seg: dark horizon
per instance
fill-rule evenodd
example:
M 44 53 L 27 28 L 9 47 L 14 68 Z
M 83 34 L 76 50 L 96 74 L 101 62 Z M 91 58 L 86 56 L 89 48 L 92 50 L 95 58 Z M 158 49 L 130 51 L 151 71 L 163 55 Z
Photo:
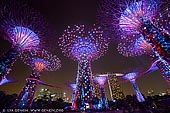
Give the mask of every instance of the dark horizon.
M 96 23 L 97 0 L 74 0 L 70 1 L 62 0 L 30 0 L 29 4 L 41 13 L 56 30 L 56 38 L 59 38 L 67 27 L 67 26 L 77 24 L 77 25 L 81 24 L 90 25 Z M 113 43 L 109 44 L 109 49 L 105 55 L 97 60 L 91 63 L 92 65 L 92 70 L 93 74 L 105 73 L 110 72 L 110 73 L 115 72 L 123 72 L 127 70 L 132 70 L 138 67 L 146 69 L 150 66 L 152 61 L 148 56 L 144 55 L 140 57 L 125 57 L 119 54 L 116 49 L 116 44 Z M 71 82 L 75 82 L 77 69 L 77 62 L 70 59 L 64 56 L 58 47 L 53 53 L 60 58 L 62 67 L 58 70 L 53 72 L 44 72 L 41 78 L 42 81 L 50 84 L 57 85 L 64 87 L 63 89 L 48 88 L 53 92 L 66 92 L 71 99 L 71 88 L 67 87 L 66 83 Z M 16 93 L 18 94 L 19 92 L 26 83 L 25 79 L 31 74 L 31 68 L 23 63 L 19 58 L 12 68 L 12 70 L 6 78 L 11 79 L 18 80 L 18 82 L 7 84 L 0 87 L 0 91 L 4 91 L 9 94 Z M 153 89 L 156 94 L 170 88 L 158 70 L 154 72 L 137 79 L 137 84 L 143 94 L 147 95 L 147 89 Z M 0 55 L 11 48 L 9 42 L 0 37 Z M 121 84 L 124 95 L 135 94 L 132 87 L 129 82 Z M 45 86 L 39 85 L 37 89 L 37 93 L 38 91 Z M 108 87 L 107 90 L 107 97 L 110 98 L 108 94 Z

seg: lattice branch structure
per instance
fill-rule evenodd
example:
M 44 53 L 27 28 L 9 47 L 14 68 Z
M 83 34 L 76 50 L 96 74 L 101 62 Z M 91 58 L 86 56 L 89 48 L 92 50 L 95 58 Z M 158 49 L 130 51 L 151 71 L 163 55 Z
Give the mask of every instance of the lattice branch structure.
M 19 94 L 19 95 L 16 100 L 16 104 L 15 107 L 20 108 L 31 108 L 32 101 L 36 90 L 37 85 L 38 85 L 41 74 L 45 71 L 54 71 L 60 68 L 61 66 L 59 58 L 56 57 L 56 55 L 53 55 L 49 52 L 45 50 L 36 49 L 36 50 L 25 51 L 23 52 L 21 57 L 24 62 L 32 68 L 32 73 L 27 81 L 26 85 L 23 88 Z
M 125 56 L 138 56 L 144 54 L 153 54 L 150 56 L 154 57 L 155 61 L 159 59 L 161 61 L 157 63 L 157 64 L 163 76 L 169 84 L 170 82 L 170 62 L 169 58 L 170 52 L 170 26 L 170 2 L 167 0 L 162 1 L 158 0 L 138 0 L 140 1 L 132 0 L 133 1 L 129 0 L 124 1 L 120 0 L 116 1 L 112 0 L 105 0 L 101 6 L 100 11 L 102 16 L 100 16 L 102 21 L 104 25 L 111 26 L 107 28 L 111 28 L 114 29 L 118 31 L 120 35 L 119 37 L 118 51 Z
M 10 42 L 12 46 L 12 48 L 7 52 L 3 54 L 0 58 L 0 76 L 3 78 L 7 78 L 4 76 L 8 75 L 13 65 L 18 57 L 22 52 L 22 51 L 40 48 L 52 49 L 50 45 L 53 45 L 55 42 L 55 32 L 52 31 L 54 31 L 47 22 L 41 15 L 39 12 L 30 7 L 22 1 L 11 0 L 9 1 L 5 1 L 0 4 L 0 11 L 1 9 L 0 16 L 0 20 L 1 27 L 4 31 L 5 35 L 4 38 Z
M 91 61 L 95 60 L 99 58 L 105 54 L 108 48 L 108 44 L 107 37 L 106 38 L 101 28 L 94 25 L 90 28 L 91 27 L 85 27 L 85 25 L 75 25 L 72 27 L 68 26 L 68 27 L 60 38 L 59 45 L 63 53 L 68 57 L 74 60 L 78 61 L 78 67 L 76 85 L 77 83 L 76 94 L 76 100 L 77 107 L 74 109 L 81 109 L 85 110 L 86 109 L 86 105 L 91 107 L 89 108 L 92 109 L 93 109 L 92 104 L 92 100 L 94 93 L 93 89 L 93 85 L 91 65 Z
M 136 94 L 137 100 L 140 102 L 144 102 L 145 100 L 138 87 L 136 83 L 136 79 L 138 75 L 139 77 L 141 73 L 137 72 L 129 72 L 131 73 L 127 73 L 122 76 L 116 76 L 122 79 L 124 79 L 130 81 Z

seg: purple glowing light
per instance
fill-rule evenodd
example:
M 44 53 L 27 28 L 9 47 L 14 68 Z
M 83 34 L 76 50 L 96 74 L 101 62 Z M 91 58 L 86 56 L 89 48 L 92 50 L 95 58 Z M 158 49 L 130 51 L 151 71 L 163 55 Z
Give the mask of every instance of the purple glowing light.
M 126 5 L 127 7 L 121 14 L 119 21 L 119 26 L 122 30 L 127 32 L 128 33 L 139 33 L 138 31 L 141 27 L 141 22 L 142 24 L 144 20 L 152 20 L 155 16 L 158 10 L 159 6 L 158 2 L 155 0 L 142 0 L 138 2 L 133 2 L 132 4 L 128 5 Z
M 127 79 L 131 81 L 134 81 L 139 74 L 139 72 L 130 72 L 132 73 L 128 73 L 123 76 L 124 79 Z
M 77 86 L 75 94 L 75 100 L 74 102 L 78 105 L 74 105 L 76 106 L 75 109 L 84 108 L 86 103 L 88 103 L 89 104 L 91 109 L 92 109 L 92 98 L 94 95 L 92 75 L 91 66 L 91 61 L 99 58 L 105 54 L 108 48 L 108 41 L 104 35 L 104 34 L 100 27 L 96 27 L 94 24 L 90 30 L 89 28 L 82 25 L 76 26 L 78 25 L 74 25 L 73 27 L 68 26 L 68 27 L 64 32 L 62 36 L 62 37 L 59 38 L 59 45 L 61 49 L 64 54 L 65 55 L 70 58 L 78 61 L 78 67 L 76 83 Z M 80 99 L 82 101 L 81 105 L 78 103 L 77 103 Z
M 140 56 L 144 54 L 150 54 L 152 52 L 152 48 L 150 44 L 146 42 L 144 38 L 143 37 L 142 35 L 141 37 L 136 39 L 136 40 L 134 39 L 132 40 L 128 38 L 128 37 L 124 39 L 124 43 L 123 41 L 119 43 L 117 48 L 119 53 L 122 54 L 122 55 L 127 57 L 132 56 Z
M 26 79 L 27 81 L 26 85 L 24 86 L 16 100 L 15 105 L 16 107 L 23 108 L 30 108 L 32 103 L 33 98 L 36 90 L 37 85 L 40 84 L 52 87 L 54 87 L 56 86 L 52 86 L 54 85 L 47 84 L 39 80 L 42 73 L 42 72 L 47 71 L 52 71 L 56 70 L 61 66 L 60 64 L 60 60 L 54 55 L 53 55 L 49 52 L 43 49 L 42 50 L 38 49 L 33 49 L 35 50 L 23 51 L 21 55 L 21 60 L 22 58 L 23 62 L 32 67 L 32 73 L 29 78 Z M 29 93 L 28 97 L 24 100 L 23 99 L 25 95 L 25 94 Z M 22 105 L 21 105 L 22 103 L 27 103 Z M 59 88 L 60 87 L 56 87 L 57 88 Z
M 53 71 L 59 69 L 61 66 L 59 58 L 56 57 L 56 55 L 53 55 L 49 52 L 45 50 L 42 50 L 36 49 L 34 50 L 24 51 L 21 56 L 21 57 L 25 64 L 26 63 L 28 65 L 29 65 L 34 68 L 35 68 L 40 71 L 46 70 L 47 71 Z
M 0 12 L 1 21 L 1 25 L 0 25 L 4 31 L 4 32 L 7 36 L 3 38 L 5 38 L 10 41 L 17 51 L 28 49 L 42 48 L 45 49 L 53 49 L 55 48 L 51 46 L 55 44 L 56 44 L 56 36 L 55 32 L 52 27 L 48 24 L 47 20 L 38 12 L 31 7 L 29 5 L 22 1 L 4 1 L 6 2 L 2 2 L 1 13 Z
M 157 63 L 161 60 L 157 60 L 153 62 L 149 68 L 150 69 L 148 69 L 143 73 L 145 74 L 150 73 L 154 71 L 158 70 Z
M 121 15 L 119 19 L 119 29 L 122 33 L 125 32 L 122 36 L 120 40 L 120 42 L 124 41 L 125 37 L 126 38 L 133 40 L 132 42 L 133 42 L 141 35 L 143 35 L 144 38 L 146 42 L 147 42 L 151 45 L 153 50 L 159 53 L 163 58 L 166 57 L 167 54 L 170 54 L 167 51 L 169 47 L 169 41 L 166 39 L 170 36 L 166 29 L 165 28 L 169 29 L 168 28 L 169 20 L 167 19 L 170 17 L 168 5 L 163 13 L 162 11 L 161 13 L 161 5 L 159 0 L 144 0 L 137 2 L 138 1 L 133 1 L 133 3 L 126 5 L 126 9 L 119 12 Z M 167 23 L 167 25 L 163 24 L 166 23 Z M 166 14 L 166 18 L 165 16 Z M 160 20 L 161 18 L 161 22 Z
M 81 58 L 83 60 L 84 59 L 88 59 L 95 56 L 95 53 L 97 53 L 97 49 L 93 43 L 89 43 L 89 39 L 86 37 L 79 37 L 78 39 L 78 43 L 74 44 L 73 48 L 72 49 L 73 54 L 74 52 L 73 56 L 77 58 Z
M 13 30 L 13 32 L 9 32 L 13 34 L 8 34 L 12 36 L 8 38 L 12 38 L 11 39 L 13 43 L 13 46 L 18 46 L 19 48 L 24 50 L 25 49 L 32 49 L 37 48 L 38 45 L 39 47 L 40 40 L 38 36 L 33 31 L 28 28 L 19 26 L 16 26 Z
M 145 101 L 145 100 L 138 87 L 136 83 L 136 79 L 140 74 L 141 76 L 140 72 L 132 72 L 125 74 L 122 76 L 117 76 L 120 77 L 126 80 L 130 81 L 135 91 L 136 95 L 137 98 L 139 102 L 141 102 Z
M 95 81 L 102 86 L 104 85 L 107 80 L 107 77 L 105 76 L 97 76 L 96 78 L 95 76 Z
M 75 84 L 70 84 L 70 86 L 74 91 L 76 89 L 77 85 Z
M 9 80 L 5 77 L 7 76 L 1 76 L 0 79 L 0 86 L 8 83 L 14 82 L 14 80 Z
M 61 38 L 60 36 L 60 42 L 59 46 L 60 46 L 63 53 L 67 56 L 75 60 L 81 60 L 88 59 L 86 60 L 98 59 L 101 55 L 102 57 L 108 48 L 108 43 L 106 37 L 105 38 L 103 32 L 100 27 L 96 27 L 95 24 L 92 29 L 89 29 L 87 28 L 83 25 L 78 25 L 80 26 L 75 25 L 72 29 L 69 25 L 68 27 L 64 32 L 62 36 Z
M 164 3 L 160 4 L 160 0 L 143 0 L 139 1 L 132 1 L 131 3 L 127 3 L 123 8 L 123 5 L 118 6 L 121 10 L 117 9 L 119 14 L 114 14 L 117 16 L 113 16 L 117 21 L 117 26 L 115 25 L 120 32 L 122 37 L 118 40 L 120 41 L 118 47 L 119 53 L 123 54 L 125 56 L 138 56 L 144 54 L 148 54 L 154 58 L 155 61 L 156 59 L 161 60 L 157 64 L 158 68 L 159 68 L 161 73 L 166 80 L 169 81 L 169 74 L 170 70 L 169 61 L 169 57 L 170 51 L 169 53 L 170 45 L 169 41 L 170 33 L 168 32 L 169 28 L 169 19 L 170 21 L 169 4 L 170 2 L 165 0 Z M 143 36 L 144 40 L 140 42 L 138 47 L 138 43 L 137 43 L 141 36 Z M 113 20 L 105 23 L 110 24 L 110 26 L 114 26 L 114 23 L 109 23 L 114 21 Z M 113 15 L 113 12 L 108 11 L 112 9 L 109 7 L 110 9 L 106 11 L 110 12 L 105 14 L 107 14 L 112 13 L 109 15 Z M 151 70 L 153 69 L 149 70 L 147 71 L 153 71 Z M 110 16 L 109 19 L 107 20 L 110 20 Z M 152 51 L 147 51 L 150 50 Z

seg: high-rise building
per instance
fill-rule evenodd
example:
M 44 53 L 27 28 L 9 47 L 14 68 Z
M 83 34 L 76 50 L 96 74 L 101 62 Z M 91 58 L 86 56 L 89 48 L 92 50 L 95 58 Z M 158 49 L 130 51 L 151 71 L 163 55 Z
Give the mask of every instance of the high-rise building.
M 149 89 L 148 92 L 148 96 L 154 96 L 154 91 L 151 89 Z
M 124 95 L 123 90 L 122 92 L 120 84 L 118 84 L 118 80 L 116 76 L 113 76 L 109 75 L 108 83 L 110 92 L 110 95 L 112 100 L 120 100 L 124 99 L 125 96 Z
M 42 99 L 44 101 L 51 101 L 52 97 L 51 99 L 51 91 L 50 93 L 49 89 L 41 89 L 37 97 L 37 99 Z
M 94 87 L 95 95 L 99 100 L 101 98 L 100 87 L 100 85 L 98 83 L 94 82 Z

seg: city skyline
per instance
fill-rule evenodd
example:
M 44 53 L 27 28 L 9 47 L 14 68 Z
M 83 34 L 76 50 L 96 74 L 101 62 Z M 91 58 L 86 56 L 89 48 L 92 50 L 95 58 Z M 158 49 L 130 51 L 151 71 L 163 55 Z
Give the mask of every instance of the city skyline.
M 84 0 L 82 1 L 74 0 L 74 2 L 63 0 L 57 0 L 59 1 L 53 0 L 48 1 L 46 0 L 31 0 L 29 3 L 30 5 L 41 13 L 56 30 L 56 38 L 60 38 L 64 30 L 68 25 L 80 24 L 84 24 L 91 25 L 96 23 L 97 0 Z M 92 62 L 92 71 L 94 75 L 104 73 L 123 72 L 128 69 L 132 69 L 138 67 L 146 69 L 151 65 L 151 61 L 149 57 L 144 55 L 140 57 L 131 57 L 127 58 L 122 55 L 120 55 L 116 49 L 117 45 L 113 43 L 109 43 L 109 49 L 105 55 L 96 61 Z M 61 60 L 61 69 L 53 72 L 45 72 L 41 78 L 42 81 L 50 84 L 57 85 L 64 87 L 64 89 L 59 89 L 44 87 L 49 89 L 53 92 L 57 91 L 56 90 L 65 92 L 71 96 L 72 90 L 65 84 L 68 82 L 76 83 L 77 62 L 71 60 L 63 55 L 59 47 L 52 53 L 58 56 Z M 11 72 L 7 77 L 9 79 L 14 79 L 19 81 L 17 82 L 8 84 L 0 86 L 0 90 L 10 94 L 12 93 L 16 93 L 18 94 L 21 89 L 26 82 L 26 78 L 30 76 L 31 72 L 31 68 L 23 63 L 19 58 L 14 65 Z M 163 91 L 169 88 L 168 84 L 166 82 L 163 78 L 158 70 L 142 77 L 137 79 L 137 83 L 143 94 L 147 95 L 147 90 L 151 88 L 156 93 Z M 10 49 L 10 43 L 2 38 L 2 35 L 0 38 L 1 45 L 0 43 L 0 56 L 4 52 Z M 125 95 L 131 94 L 135 94 L 132 88 L 130 82 L 121 84 L 123 91 Z M 37 92 L 45 86 L 39 85 Z M 107 94 L 107 98 L 110 98 L 108 94 L 108 89 L 106 89 Z M 57 44 L 53 46 L 56 47 Z

